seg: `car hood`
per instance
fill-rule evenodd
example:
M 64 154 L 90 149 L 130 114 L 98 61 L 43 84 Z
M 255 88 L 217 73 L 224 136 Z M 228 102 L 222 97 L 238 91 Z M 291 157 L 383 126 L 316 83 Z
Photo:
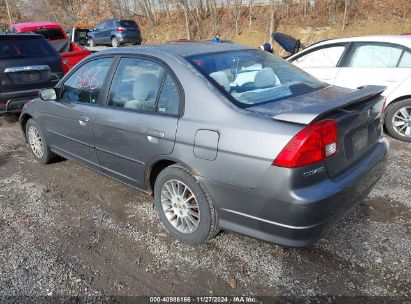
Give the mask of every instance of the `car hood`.
M 330 86 L 307 94 L 268 103 L 247 108 L 247 110 L 272 117 L 278 120 L 301 124 L 308 124 L 321 118 L 333 111 L 337 109 L 346 107 L 356 103 L 362 102 L 382 93 L 386 88 L 382 86 L 366 86 L 357 90 L 350 89 L 333 86 Z

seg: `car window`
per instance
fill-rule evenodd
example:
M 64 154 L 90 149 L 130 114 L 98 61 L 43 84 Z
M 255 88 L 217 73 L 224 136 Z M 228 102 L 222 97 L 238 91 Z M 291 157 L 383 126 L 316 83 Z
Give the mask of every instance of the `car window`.
M 368 44 L 359 44 L 355 49 L 347 65 L 348 67 L 361 68 L 392 68 L 397 67 L 398 62 L 403 51 L 401 47 L 392 46 L 388 45 Z
M 107 22 L 102 22 L 102 23 L 98 25 L 96 29 L 101 30 L 106 28 L 106 26 Z
M 109 96 L 109 106 L 135 110 L 143 112 L 155 112 L 157 109 L 157 98 L 163 79 L 165 71 L 162 66 L 154 62 L 146 60 L 130 58 L 123 58 L 120 62 L 112 83 Z
M 176 83 L 170 75 L 167 75 L 164 81 L 160 94 L 157 109 L 158 113 L 163 113 L 175 115 L 179 114 L 179 100 L 180 100 L 178 87 Z
M 20 39 L 1 40 L 0 47 L 0 59 L 12 59 L 35 58 L 39 58 L 52 57 L 59 56 L 56 52 L 46 40 L 42 38 L 23 38 L 25 39 L 19 38 Z
M 105 58 L 103 59 L 98 59 L 89 62 L 83 65 L 74 72 L 64 83 L 62 89 L 62 99 L 67 101 L 93 104 L 97 104 L 100 93 L 105 79 L 112 63 L 112 58 Z
M 229 51 L 218 53 L 204 54 L 186 57 L 195 67 L 209 78 L 216 86 L 221 91 L 229 94 L 237 105 L 244 108 L 310 93 L 325 87 L 325 84 L 289 63 L 278 57 L 263 51 L 257 50 L 244 50 L 240 51 Z
M 48 30 L 49 36 L 49 40 L 58 40 L 65 39 L 65 38 L 64 34 L 62 30 L 58 28 L 49 28 Z
M 49 33 L 47 29 L 39 29 L 32 31 L 37 34 L 42 35 L 45 39 L 49 40 Z
M 411 68 L 411 53 L 407 51 L 404 51 L 404 53 L 399 64 L 399 67 L 402 68 Z
M 119 20 L 119 25 L 123 27 L 127 27 L 125 28 L 129 27 L 131 28 L 134 27 L 138 27 L 135 21 L 129 20 L 121 20 L 120 22 Z
M 336 67 L 345 49 L 345 46 L 333 46 L 331 47 L 327 47 L 316 50 L 300 57 L 291 62 L 301 68 L 327 68 Z

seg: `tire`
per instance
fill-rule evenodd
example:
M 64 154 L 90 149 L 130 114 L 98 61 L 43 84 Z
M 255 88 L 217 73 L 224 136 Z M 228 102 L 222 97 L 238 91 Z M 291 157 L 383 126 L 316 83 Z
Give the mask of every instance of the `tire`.
M 183 243 L 190 245 L 198 245 L 214 237 L 219 232 L 217 212 L 205 191 L 193 176 L 185 169 L 178 165 L 173 165 L 161 171 L 156 180 L 154 190 L 155 206 L 162 222 L 168 231 L 177 239 Z M 181 195 L 171 196 L 173 190 Z M 185 205 L 183 198 L 187 200 Z M 177 214 L 179 214 L 180 220 L 178 220 Z M 192 194 L 192 199 L 189 199 Z
M 26 124 L 26 133 L 27 139 L 29 143 L 30 149 L 35 158 L 39 163 L 46 164 L 53 162 L 57 156 L 50 149 L 41 130 L 33 119 L 29 119 Z M 35 136 L 38 141 L 36 145 Z
M 121 44 L 117 37 L 113 37 L 111 41 L 112 47 L 116 48 L 121 46 Z
M 389 105 L 386 110 L 385 123 L 386 128 L 389 135 L 399 140 L 407 142 L 411 142 L 411 99 L 406 99 L 401 101 Z
M 93 40 L 95 39 L 90 38 L 88 41 L 88 46 L 91 47 L 95 47 L 96 45 L 95 41 Z

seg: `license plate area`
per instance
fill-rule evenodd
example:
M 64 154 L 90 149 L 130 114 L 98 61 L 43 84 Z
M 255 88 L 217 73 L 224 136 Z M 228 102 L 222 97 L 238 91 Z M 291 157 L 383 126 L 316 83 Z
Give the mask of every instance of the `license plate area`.
M 23 71 L 25 72 L 21 72 L 9 73 L 8 76 L 12 84 L 20 84 L 35 83 L 47 81 L 50 79 L 51 75 L 49 71 Z
M 20 75 L 21 80 L 25 82 L 31 81 L 35 81 L 40 80 L 40 76 L 39 72 L 21 72 Z
M 353 156 L 360 154 L 368 145 L 368 137 L 369 139 L 368 132 L 368 126 L 357 131 L 353 134 L 351 138 L 352 140 L 352 148 Z
M 355 130 L 351 132 L 346 136 L 345 143 L 345 151 L 347 162 L 361 156 L 365 152 L 376 142 L 381 134 L 381 132 L 378 119 L 366 125 Z

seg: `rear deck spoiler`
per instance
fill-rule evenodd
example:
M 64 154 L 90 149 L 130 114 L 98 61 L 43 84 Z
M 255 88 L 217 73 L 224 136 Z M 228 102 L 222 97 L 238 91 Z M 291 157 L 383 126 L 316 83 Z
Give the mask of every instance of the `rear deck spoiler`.
M 272 118 L 276 120 L 301 124 L 306 125 L 318 120 L 332 112 L 340 108 L 344 108 L 359 103 L 363 102 L 380 94 L 385 90 L 385 87 L 372 85 L 368 86 L 365 86 L 357 90 L 340 95 L 335 98 L 330 98 L 323 102 L 313 102 L 309 100 L 299 100 L 302 102 L 295 101 L 298 107 L 295 106 L 290 108 L 285 112 L 272 116 Z

